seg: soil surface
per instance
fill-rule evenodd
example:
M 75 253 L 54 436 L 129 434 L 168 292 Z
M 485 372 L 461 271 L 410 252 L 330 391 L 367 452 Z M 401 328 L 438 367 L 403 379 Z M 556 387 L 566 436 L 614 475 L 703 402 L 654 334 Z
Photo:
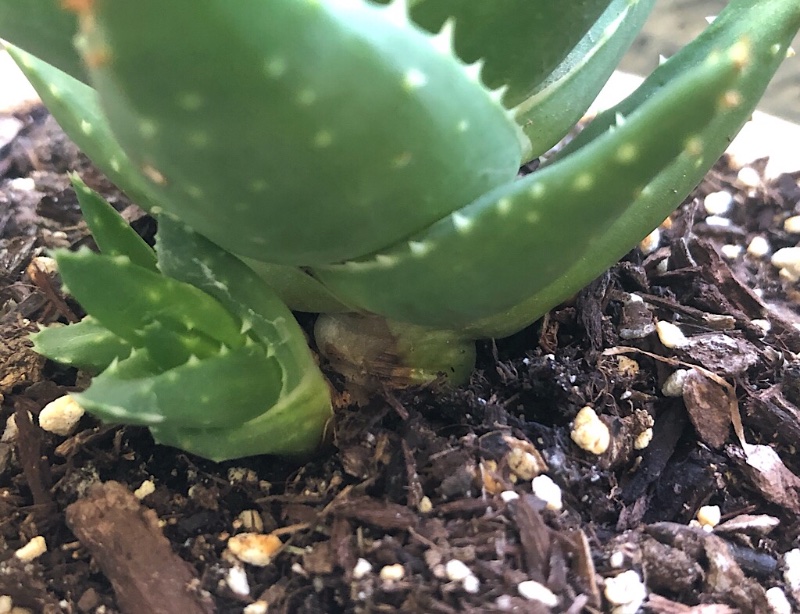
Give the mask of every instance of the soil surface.
M 86 375 L 37 357 L 26 337 L 40 325 L 75 321 L 83 315 L 41 257 L 51 248 L 92 245 L 65 172 L 76 168 L 91 186 L 102 191 L 146 239 L 153 239 L 155 222 L 125 200 L 78 152 L 41 108 L 0 119 L 0 241 L 0 610 L 11 605 L 33 612 L 331 613 L 340 612 L 635 612 L 642 597 L 644 611 L 671 613 L 800 611 L 800 551 L 794 551 L 800 531 L 800 385 L 798 291 L 794 277 L 769 262 L 776 249 L 795 246 L 799 237 L 784 229 L 784 221 L 800 212 L 799 173 L 763 185 L 756 164 L 740 174 L 723 160 L 648 246 L 637 249 L 571 301 L 512 338 L 479 345 L 479 366 L 468 386 L 453 391 L 425 390 L 379 395 L 366 407 L 345 407 L 336 414 L 333 445 L 306 462 L 262 457 L 215 464 L 154 443 L 145 429 L 102 425 L 87 415 L 68 437 L 42 431 L 36 418 L 46 403 L 88 384 Z M 589 405 L 607 428 L 610 443 L 600 455 L 581 449 L 571 438 L 574 418 Z M 703 506 L 718 506 L 722 522 L 709 531 L 692 522 Z M 247 564 L 232 553 L 255 541 Z M 677 324 L 686 338 L 676 337 L 656 322 Z M 703 197 L 722 190 L 732 195 L 728 211 L 719 205 L 725 196 Z M 562 502 L 546 491 L 548 475 L 559 488 Z M 603 441 L 602 426 L 590 439 Z

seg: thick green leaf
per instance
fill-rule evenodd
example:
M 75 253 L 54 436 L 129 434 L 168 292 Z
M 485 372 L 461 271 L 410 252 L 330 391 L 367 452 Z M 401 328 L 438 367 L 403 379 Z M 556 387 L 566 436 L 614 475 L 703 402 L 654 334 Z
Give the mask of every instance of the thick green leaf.
M 156 203 L 142 174 L 131 162 L 116 141 L 100 108 L 96 93 L 92 88 L 58 69 L 18 48 L 9 46 L 9 53 L 34 87 L 50 112 L 68 135 L 92 161 L 113 182 L 141 207 L 150 210 Z
M 203 428 L 229 426 L 239 424 L 261 414 L 277 400 L 281 389 L 281 371 L 275 359 L 267 357 L 265 348 L 252 343 L 237 349 L 228 351 L 201 360 L 195 359 L 162 373 L 143 374 L 141 358 L 137 356 L 113 364 L 100 375 L 94 378 L 90 387 L 75 398 L 85 408 L 106 421 L 145 425 L 170 424 L 177 427 Z
M 582 247 L 600 239 L 618 217 L 627 210 L 653 178 L 686 150 L 696 164 L 708 166 L 714 161 L 703 159 L 704 129 L 717 113 L 724 113 L 728 91 L 742 71 L 741 50 L 735 45 L 685 72 L 612 131 L 557 163 L 495 190 L 406 241 L 362 260 L 314 269 L 315 274 L 343 300 L 361 308 L 393 319 L 425 326 L 459 329 L 522 302 L 564 274 L 580 256 Z
M 514 178 L 525 147 L 524 136 L 495 96 L 437 38 L 409 24 L 403 12 L 359 1 L 240 0 L 232 10 L 230 0 L 106 0 L 96 3 L 84 53 L 108 57 L 91 72 L 112 130 L 138 167 L 145 169 L 161 206 L 222 247 L 245 256 L 283 264 L 302 265 L 356 257 L 423 228 L 486 191 Z
M 93 318 L 87 317 L 80 322 L 64 326 L 51 326 L 31 335 L 35 351 L 57 362 L 96 372 L 102 371 L 116 359 L 124 359 L 131 353 L 131 345 L 112 333 Z
M 88 77 L 79 54 L 73 46 L 73 41 L 78 29 L 77 19 L 75 14 L 62 8 L 62 0 L 0 0 L 0 37 L 53 65 L 82 81 L 88 82 Z
M 439 32 L 446 21 L 452 19 L 455 25 L 454 49 L 460 58 L 470 63 L 482 60 L 484 65 L 481 75 L 485 83 L 493 88 L 508 86 L 504 100 L 508 106 L 516 105 L 529 96 L 566 57 L 611 3 L 611 0 L 502 0 L 481 1 L 450 0 L 409 0 L 413 20 L 432 32 Z
M 152 271 L 157 271 L 155 251 L 127 224 L 120 214 L 103 198 L 84 183 L 77 174 L 73 174 L 70 179 L 76 192 L 84 218 L 101 253 L 108 256 L 127 256 L 133 264 Z
M 144 345 L 155 324 L 162 326 L 164 334 L 173 332 L 207 348 L 204 352 L 214 352 L 220 343 L 232 347 L 240 347 L 245 340 L 240 331 L 241 323 L 211 296 L 194 287 L 135 265 L 126 256 L 106 257 L 82 248 L 79 252 L 57 251 L 55 255 L 61 274 L 69 290 L 89 313 L 112 332 L 138 347 Z
M 507 336 L 537 319 L 549 309 L 570 297 L 625 254 L 631 246 L 657 227 L 701 180 L 711 163 L 721 155 L 750 116 L 786 53 L 800 26 L 800 4 L 793 0 L 762 0 L 756 4 L 750 0 L 732 0 L 706 31 L 662 65 L 628 98 L 599 116 L 555 158 L 554 162 L 588 145 L 601 136 L 622 117 L 628 116 L 651 98 L 659 94 L 672 80 L 689 66 L 695 65 L 715 50 L 742 40 L 751 41 L 751 60 L 744 68 L 736 88 L 741 103 L 715 116 L 703 133 L 704 163 L 699 166 L 694 156 L 683 154 L 653 179 L 632 205 L 595 241 L 581 246 L 577 259 L 570 269 L 535 295 L 506 311 L 475 323 L 466 332 L 473 336 Z
M 515 118 L 531 141 L 531 157 L 539 156 L 559 142 L 581 118 L 602 89 L 641 29 L 655 4 L 655 0 L 614 0 L 585 35 L 541 85 L 514 109 Z

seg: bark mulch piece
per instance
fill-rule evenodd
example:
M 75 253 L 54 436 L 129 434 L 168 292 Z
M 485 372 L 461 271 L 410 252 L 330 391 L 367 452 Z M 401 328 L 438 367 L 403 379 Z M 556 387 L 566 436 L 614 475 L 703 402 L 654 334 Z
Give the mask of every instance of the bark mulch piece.
M 82 314 L 43 259 L 51 248 L 92 245 L 64 171 L 76 169 L 91 186 L 105 194 L 146 240 L 153 241 L 155 223 L 109 184 L 62 134 L 44 110 L 35 107 L 0 119 L 5 135 L 0 148 L 0 602 L 38 612 L 247 612 L 382 612 L 611 612 L 605 592 L 630 570 L 646 583 L 645 611 L 661 613 L 768 612 L 767 589 L 779 588 L 799 612 L 800 460 L 800 295 L 796 282 L 770 264 L 770 253 L 796 245 L 799 237 L 784 229 L 783 220 L 800 213 L 800 173 L 769 182 L 748 180 L 723 159 L 644 251 L 636 249 L 572 300 L 510 339 L 479 343 L 478 368 L 469 385 L 453 391 L 419 390 L 375 396 L 366 406 L 340 408 L 334 424 L 334 446 L 303 462 L 262 457 L 215 464 L 154 443 L 145 429 L 102 425 L 87 415 L 69 437 L 41 431 L 36 416 L 49 401 L 88 385 L 86 374 L 44 360 L 33 352 L 26 337 L 39 326 L 76 321 Z M 571 422 L 584 406 L 592 406 L 610 432 L 609 450 L 598 456 L 581 450 L 571 439 Z M 240 561 L 227 547 L 231 536 L 243 533 L 270 535 L 276 549 L 261 567 Z M 722 522 L 711 532 L 690 522 L 704 505 L 719 506 Z M 533 488 L 532 479 L 543 472 L 561 489 L 562 508 Z M 658 321 L 678 324 L 687 339 L 665 345 L 656 331 Z M 706 194 L 728 191 L 730 210 L 711 214 L 703 207 Z M 39 536 L 48 548 L 33 559 L 18 550 Z
M 90 487 L 86 496 L 66 508 L 66 523 L 112 584 L 120 609 L 127 612 L 206 614 L 214 611 L 214 606 L 209 594 L 200 590 L 200 582 L 191 566 L 172 551 L 170 544 L 161 531 L 157 514 L 151 509 L 144 507 L 125 485 L 110 481 Z

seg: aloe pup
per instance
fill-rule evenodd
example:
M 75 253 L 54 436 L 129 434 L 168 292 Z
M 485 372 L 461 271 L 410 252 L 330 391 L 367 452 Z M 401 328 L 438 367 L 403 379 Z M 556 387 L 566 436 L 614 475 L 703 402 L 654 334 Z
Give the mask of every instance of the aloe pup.
M 157 440 L 216 460 L 261 453 L 303 453 L 317 446 L 331 417 L 331 394 L 289 309 L 319 312 L 316 345 L 349 376 L 368 384 L 384 377 L 414 384 L 443 375 L 456 383 L 468 377 L 474 357 L 473 340 L 511 334 L 530 323 L 602 272 L 669 214 L 702 177 L 749 116 L 800 27 L 800 5 L 794 0 L 732 1 L 704 34 L 659 68 L 629 99 L 595 120 L 579 137 L 530 176 L 517 178 L 519 165 L 543 154 L 572 128 L 602 87 L 645 20 L 655 0 L 497 0 L 491 3 L 442 0 L 371 2 L 364 0 L 175 0 L 171 2 L 108 0 L 43 1 L 24 13 L 17 0 L 0 0 L 0 34 L 59 122 L 85 152 L 133 199 L 160 219 L 155 256 L 114 218 L 114 212 L 75 178 L 76 189 L 102 253 L 57 253 L 63 278 L 92 318 L 68 327 L 43 331 L 34 339 L 39 352 L 100 373 L 78 401 L 105 420 L 148 425 Z M 62 53 L 63 41 L 75 39 L 75 50 Z

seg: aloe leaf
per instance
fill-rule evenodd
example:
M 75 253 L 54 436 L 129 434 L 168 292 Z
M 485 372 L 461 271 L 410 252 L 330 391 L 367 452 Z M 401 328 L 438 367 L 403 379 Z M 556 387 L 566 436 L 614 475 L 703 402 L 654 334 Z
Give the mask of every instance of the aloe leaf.
M 141 207 L 151 211 L 155 203 L 153 196 L 139 169 L 134 166 L 117 143 L 99 106 L 97 95 L 92 88 L 66 73 L 20 49 L 9 45 L 8 52 L 31 83 L 52 115 L 68 135 L 107 177 Z
M 156 442 L 165 445 L 169 445 L 217 462 L 238 458 L 263 454 L 273 454 L 287 456 L 305 456 L 317 450 L 329 434 L 327 430 L 332 415 L 330 411 L 313 413 L 307 409 L 330 407 L 330 399 L 328 390 L 307 387 L 295 390 L 298 394 L 293 395 L 290 403 L 278 403 L 269 411 L 245 423 L 224 428 L 212 429 L 200 429 L 184 428 L 165 422 L 150 428 Z
M 87 186 L 77 175 L 73 174 L 70 178 L 77 195 L 84 218 L 101 253 L 108 256 L 127 256 L 133 264 L 152 271 L 157 271 L 155 251 L 136 233 L 107 201 Z
M 76 15 L 64 9 L 62 0 L 0 0 L 0 38 L 20 47 L 82 81 L 88 82 L 88 77 L 79 54 L 73 45 L 73 41 L 78 29 Z
M 56 362 L 95 372 L 101 371 L 107 367 L 116 359 L 125 359 L 130 353 L 132 348 L 129 343 L 112 333 L 93 318 L 88 316 L 79 322 L 65 326 L 50 326 L 30 336 L 35 351 Z
M 655 0 L 613 0 L 597 21 L 560 64 L 534 92 L 514 108 L 515 118 L 531 141 L 531 156 L 539 156 L 559 142 L 564 136 L 580 119 L 602 89 L 641 29 L 655 4 Z
M 160 217 L 156 247 L 161 271 L 168 275 L 202 289 L 215 298 L 241 320 L 252 336 L 263 344 L 282 370 L 279 396 L 264 414 L 243 425 L 233 425 L 225 429 L 197 431 L 178 427 L 166 423 L 151 430 L 158 441 L 216 460 L 267 453 L 282 454 L 300 454 L 310 452 L 320 444 L 332 415 L 330 389 L 319 369 L 302 330 L 288 309 L 269 286 L 263 283 L 247 265 L 171 217 L 165 215 Z
M 800 26 L 800 5 L 794 0 L 764 0 L 756 4 L 746 0 L 732 0 L 709 27 L 695 40 L 659 67 L 630 97 L 600 115 L 575 139 L 549 163 L 554 163 L 600 138 L 621 117 L 625 117 L 662 92 L 674 78 L 688 67 L 698 63 L 715 50 L 739 40 L 750 40 L 752 61 L 745 65 L 736 87 L 741 103 L 715 116 L 703 132 L 704 146 L 703 164 L 698 165 L 694 156 L 682 155 L 655 177 L 630 207 L 616 219 L 603 235 L 575 252 L 578 257 L 568 271 L 531 297 L 510 309 L 473 324 L 466 332 L 476 336 L 506 336 L 534 321 L 549 309 L 570 297 L 625 254 L 631 246 L 651 232 L 690 192 L 701 180 L 708 168 L 725 150 L 751 114 L 781 62 Z
M 241 255 L 280 264 L 303 265 L 354 257 L 424 228 L 459 205 L 514 177 L 526 146 L 524 136 L 500 102 L 475 73 L 449 51 L 449 41 L 412 26 L 398 4 L 384 7 L 357 0 L 315 2 L 243 0 L 231 11 L 229 0 L 107 1 L 95 3 L 86 21 L 84 54 L 108 57 L 93 68 L 92 76 L 113 132 L 138 167 L 144 169 L 164 208 L 219 245 Z M 180 44 L 167 44 L 180 31 Z
M 257 276 L 269 286 L 291 310 L 312 313 L 339 313 L 351 310 L 333 296 L 328 289 L 317 280 L 299 268 L 262 262 L 248 258 L 241 259 L 255 272 Z
M 57 251 L 55 255 L 62 276 L 70 291 L 88 312 L 109 330 L 136 346 L 143 346 L 149 334 L 147 327 L 156 323 L 163 325 L 164 333 L 171 331 L 178 335 L 195 336 L 200 344 L 204 338 L 211 352 L 221 344 L 237 348 L 244 342 L 240 322 L 212 297 L 193 287 L 135 265 L 125 256 L 102 256 L 82 248 L 79 252 Z
M 414 21 L 431 32 L 438 32 L 448 20 L 453 20 L 455 27 L 454 47 L 458 56 L 467 62 L 483 61 L 482 79 L 492 88 L 509 87 L 503 99 L 508 106 L 516 105 L 527 97 L 562 61 L 609 5 L 612 0 L 573 0 L 566 2 L 555 0 L 494 0 L 487 2 L 456 0 L 408 0 Z
M 170 216 L 160 216 L 156 247 L 160 269 L 163 273 L 203 291 L 215 299 L 242 322 L 242 328 L 249 331 L 270 349 L 271 354 L 277 356 L 286 373 L 284 385 L 287 390 L 299 384 L 307 372 L 318 372 L 304 333 L 289 310 L 272 289 L 265 284 L 238 258 L 223 250 Z
M 726 96 L 746 62 L 747 46 L 742 43 L 688 70 L 614 129 L 560 162 L 493 191 L 404 242 L 359 261 L 314 269 L 315 275 L 344 300 L 383 316 L 420 325 L 459 329 L 522 302 L 563 274 L 580 256 L 580 247 L 598 240 L 639 195 L 646 185 L 681 153 L 688 150 L 697 164 L 712 163 L 702 158 L 704 128 L 717 112 L 724 112 Z M 399 297 L 396 288 L 405 289 Z
M 281 371 L 275 359 L 267 357 L 265 349 L 259 345 L 252 343 L 245 346 L 202 359 L 191 359 L 186 363 L 161 373 L 143 374 L 142 364 L 136 356 L 113 364 L 100 375 L 94 378 L 90 387 L 84 392 L 75 396 L 78 403 L 105 421 L 152 426 L 164 423 L 190 428 L 219 427 L 244 422 L 260 414 L 276 400 L 280 389 Z M 129 361 L 136 363 L 130 367 L 125 364 Z

